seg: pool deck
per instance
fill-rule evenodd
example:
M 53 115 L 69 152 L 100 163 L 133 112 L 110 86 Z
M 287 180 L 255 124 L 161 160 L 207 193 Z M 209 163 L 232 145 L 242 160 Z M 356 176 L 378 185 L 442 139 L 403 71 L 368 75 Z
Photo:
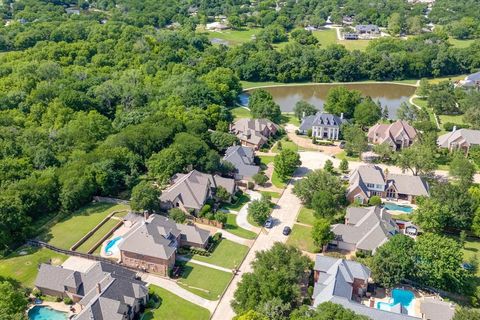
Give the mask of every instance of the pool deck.
M 66 304 L 62 302 L 44 301 L 40 304 L 35 304 L 29 305 L 27 312 L 31 309 L 38 306 L 41 307 L 48 307 L 54 310 L 67 313 L 67 320 L 68 318 L 69 320 L 72 315 L 76 315 L 77 313 L 70 311 L 71 306 L 72 307 L 76 310 L 80 311 L 82 307 L 78 304 L 72 305 L 66 305 Z
M 409 315 L 421 318 L 420 306 L 420 302 L 423 297 L 418 291 L 410 287 L 406 286 L 394 287 L 394 289 L 400 289 L 412 291 L 414 294 L 414 298 L 412 301 L 413 305 L 412 309 L 414 313 Z M 374 307 L 376 308 L 378 302 L 391 303 L 393 298 L 391 297 L 391 293 L 393 289 L 386 292 L 383 288 L 377 288 L 377 294 L 371 297 L 371 299 L 374 299 Z M 363 299 L 361 303 L 367 306 L 370 307 L 370 299 Z
M 116 259 L 119 262 L 121 258 L 120 256 L 120 252 L 117 250 L 114 251 L 112 255 L 109 255 L 105 254 L 105 249 L 108 242 L 115 238 L 125 235 L 130 229 L 132 225 L 126 224 L 124 224 L 111 235 L 107 240 L 103 242 L 101 246 L 100 255 L 101 257 L 110 258 Z

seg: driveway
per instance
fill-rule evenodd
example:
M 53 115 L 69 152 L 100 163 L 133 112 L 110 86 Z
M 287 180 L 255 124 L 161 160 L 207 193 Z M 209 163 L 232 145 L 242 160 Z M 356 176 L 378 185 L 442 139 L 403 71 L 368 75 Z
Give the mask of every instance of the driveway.
M 244 229 L 257 233 L 260 231 L 260 228 L 254 226 L 249 223 L 247 218 L 248 214 L 248 208 L 251 201 L 258 200 L 261 199 L 261 193 L 249 190 L 248 189 L 247 194 L 250 196 L 251 200 L 250 202 L 246 203 L 238 212 L 236 218 L 236 222 L 238 226 Z

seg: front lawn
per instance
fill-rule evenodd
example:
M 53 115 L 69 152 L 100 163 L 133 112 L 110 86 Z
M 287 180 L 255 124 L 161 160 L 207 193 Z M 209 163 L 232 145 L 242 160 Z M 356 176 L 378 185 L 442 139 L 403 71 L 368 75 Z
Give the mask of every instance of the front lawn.
M 232 269 L 239 266 L 244 257 L 248 251 L 248 247 L 234 242 L 226 239 L 222 239 L 218 246 L 215 249 L 209 257 L 198 255 L 194 255 L 192 258 L 196 260 L 208 263 L 226 268 Z
M 150 285 L 149 287 L 160 300 L 160 304 L 158 308 L 149 310 L 143 315 L 142 320 L 164 319 L 187 320 L 208 320 L 210 316 L 210 312 L 208 310 L 190 302 L 158 286 Z
M 231 112 L 234 117 L 235 120 L 243 118 L 251 118 L 251 115 L 250 110 L 244 107 L 238 107 L 230 109 Z
M 236 200 L 232 203 L 228 203 L 222 204 L 222 209 L 237 211 L 241 209 L 244 205 L 250 201 L 250 198 L 248 194 L 244 193 L 243 193 L 239 196 L 238 196 Z
M 360 158 L 358 157 L 347 156 L 346 151 L 342 151 L 334 156 L 340 160 L 346 159 L 348 161 L 360 161 Z
M 270 191 L 261 191 L 259 192 L 263 195 L 261 196 L 270 196 L 272 198 L 280 198 L 281 196 L 282 195 L 278 192 Z
M 196 29 L 201 32 L 206 32 L 207 36 L 210 40 L 215 39 L 220 39 L 226 41 L 231 45 L 239 45 L 251 41 L 253 36 L 259 33 L 263 28 L 244 28 L 240 30 L 236 30 L 214 31 L 209 31 L 205 30 L 203 26 L 200 26 Z
M 232 278 L 233 274 L 188 262 L 186 263 L 181 263 L 183 266 L 183 272 L 177 283 L 189 291 L 209 300 L 218 300 Z
M 271 151 L 274 153 L 278 153 L 281 151 L 278 147 L 278 143 L 281 143 L 282 150 L 284 150 L 289 149 L 295 151 L 293 152 L 298 152 L 299 150 L 299 148 L 297 144 L 290 140 L 287 140 L 287 137 L 284 137 L 276 143 L 273 147 Z
M 274 160 L 274 156 L 270 156 L 260 155 L 261 156 L 257 156 L 260 160 L 260 165 L 264 167 L 266 167 L 268 164 L 273 162 Z
M 285 188 L 287 183 L 289 179 L 283 180 L 279 177 L 275 170 L 274 170 L 272 174 L 271 181 L 274 186 L 278 188 L 283 189 Z
M 310 227 L 294 224 L 290 235 L 286 243 L 295 247 L 301 250 L 313 253 L 318 252 L 317 248 L 314 244 L 311 236 L 311 232 L 312 228 Z
M 50 262 L 55 265 L 61 265 L 68 257 L 68 256 L 54 252 L 50 250 L 41 248 L 22 247 L 12 254 L 3 259 L 0 260 L 0 277 L 12 278 L 20 282 L 24 287 L 33 287 L 38 271 L 38 264 L 43 263 Z
M 236 220 L 236 214 L 232 214 L 231 213 L 227 214 L 227 222 L 224 226 L 225 230 L 233 234 L 246 239 L 255 239 L 256 235 L 257 234 L 253 232 L 242 228 L 237 225 Z
M 59 248 L 68 249 L 79 240 L 88 232 L 101 222 L 105 217 L 113 211 L 128 210 L 129 206 L 127 205 L 119 205 L 107 203 L 93 203 L 85 207 L 62 219 L 49 229 L 46 234 L 42 235 L 42 239 L 46 241 L 50 244 Z
M 79 247 L 75 250 L 81 252 L 86 253 L 103 237 L 112 229 L 113 229 L 116 224 L 119 223 L 119 220 L 114 219 L 110 219 L 103 225 L 92 235 Z
M 297 217 L 297 222 L 309 225 L 313 225 L 316 219 L 314 215 L 314 211 L 305 207 L 302 207 Z

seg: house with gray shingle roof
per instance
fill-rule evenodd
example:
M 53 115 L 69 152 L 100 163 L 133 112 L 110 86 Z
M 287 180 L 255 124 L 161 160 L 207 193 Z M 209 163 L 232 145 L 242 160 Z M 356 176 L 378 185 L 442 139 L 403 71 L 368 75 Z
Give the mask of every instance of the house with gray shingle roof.
M 437 145 L 441 148 L 446 148 L 452 151 L 460 150 L 466 153 L 468 153 L 471 147 L 480 145 L 480 130 L 464 129 L 458 129 L 454 128 L 451 132 L 447 133 L 438 137 L 437 141 Z
M 343 114 L 339 117 L 335 115 L 327 113 L 319 112 L 317 114 L 309 116 L 303 118 L 301 124 L 298 131 L 302 134 L 307 134 L 308 130 L 312 130 L 312 136 L 313 136 L 319 139 L 338 140 L 339 138 L 341 127 L 346 121 L 343 117 Z
M 422 319 L 429 320 L 451 320 L 454 316 L 455 312 L 455 308 L 453 304 L 449 302 L 443 301 L 433 297 L 426 297 L 421 300 L 420 307 L 420 311 L 422 315 Z
M 223 160 L 232 164 L 236 168 L 235 179 L 240 180 L 247 180 L 251 179 L 254 175 L 258 173 L 260 169 L 259 166 L 255 165 L 254 158 L 254 152 L 253 148 L 249 147 L 241 146 L 230 146 L 226 151 Z
M 385 208 L 377 207 L 370 207 L 366 208 L 360 207 L 349 207 L 346 212 L 345 223 L 333 225 L 331 229 L 335 236 L 334 240 L 331 241 L 330 245 L 342 250 L 347 250 L 353 252 L 359 250 L 363 252 L 375 253 L 376 249 L 387 241 L 392 236 L 400 232 L 397 225 Z
M 480 71 L 469 75 L 465 77 L 465 79 L 458 82 L 459 85 L 463 87 L 468 88 L 480 87 Z
M 120 262 L 129 267 L 165 276 L 169 275 L 169 271 L 174 265 L 178 247 L 187 246 L 205 248 L 207 244 L 210 235 L 209 231 L 199 228 L 194 225 L 189 225 L 177 224 L 173 220 L 160 215 L 153 214 L 145 220 L 135 223 L 128 232 L 124 235 L 122 240 L 118 246 L 120 253 Z
M 40 265 L 35 285 L 43 294 L 64 298 L 68 297 L 79 304 L 82 308 L 78 315 L 72 318 L 76 320 L 96 319 L 129 320 L 133 319 L 142 311 L 148 300 L 148 290 L 145 283 L 136 279 L 136 273 L 127 269 L 112 264 L 101 262 L 97 262 L 90 267 L 85 273 L 67 269 L 60 266 L 54 266 L 47 264 Z
M 267 119 L 258 119 L 242 118 L 233 123 L 230 128 L 230 131 L 237 136 L 243 146 L 253 147 L 256 150 L 260 149 L 263 145 L 267 143 L 269 138 L 275 135 L 279 131 L 279 126 L 271 121 Z
M 377 144 L 381 144 L 385 143 L 389 145 L 394 151 L 403 149 L 410 146 L 415 141 L 417 134 L 416 128 L 414 128 L 405 121 L 401 120 L 398 120 L 393 123 L 387 124 L 377 123 L 369 129 L 367 136 L 370 143 Z

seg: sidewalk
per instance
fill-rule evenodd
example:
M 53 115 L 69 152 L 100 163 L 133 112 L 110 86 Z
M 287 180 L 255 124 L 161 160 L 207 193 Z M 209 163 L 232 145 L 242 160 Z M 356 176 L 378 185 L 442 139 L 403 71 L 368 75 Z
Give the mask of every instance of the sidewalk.
M 221 271 L 229 273 L 232 273 L 232 269 L 230 269 L 222 267 L 205 262 L 196 260 L 194 259 L 183 256 L 177 256 L 177 260 L 179 260 L 187 262 L 191 262 L 191 263 L 207 267 Z

